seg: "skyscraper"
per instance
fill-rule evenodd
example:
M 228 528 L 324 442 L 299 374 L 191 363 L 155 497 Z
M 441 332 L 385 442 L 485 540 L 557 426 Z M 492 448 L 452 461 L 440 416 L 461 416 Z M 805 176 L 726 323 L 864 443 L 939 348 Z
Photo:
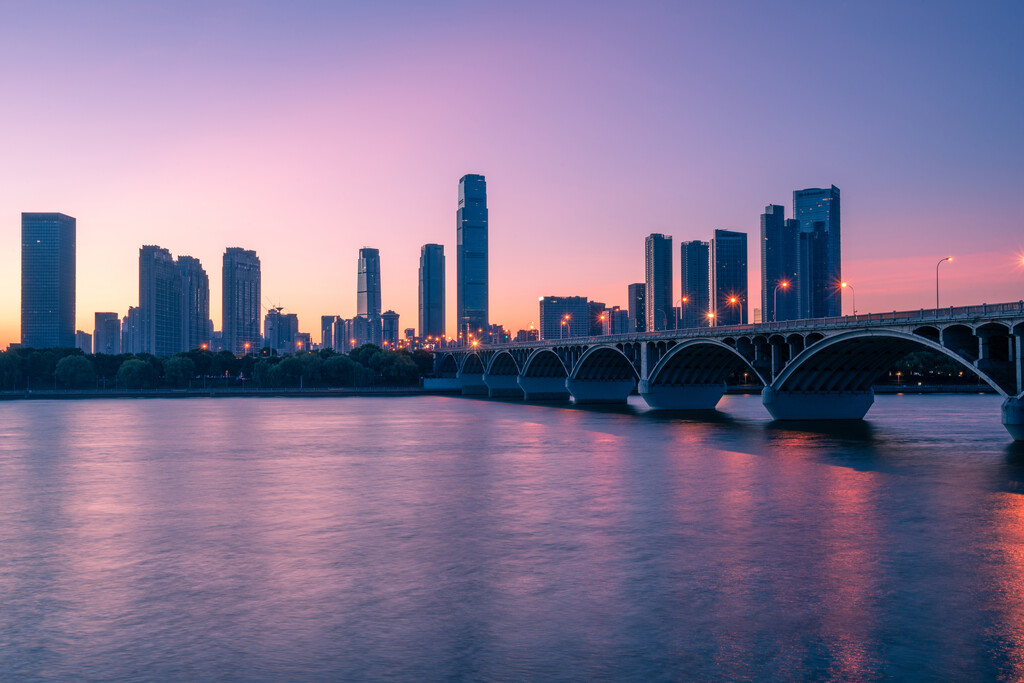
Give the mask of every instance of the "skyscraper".
M 800 237 L 799 257 L 801 271 L 799 280 L 801 317 L 832 317 L 841 315 L 841 298 L 839 285 L 842 280 L 841 266 L 840 189 L 833 185 L 828 189 L 813 188 L 793 191 L 794 219 L 799 221 Z
M 190 256 L 178 256 L 177 263 L 181 279 L 182 300 L 181 307 L 181 335 L 182 345 L 180 350 L 187 351 L 200 348 L 210 342 L 208 326 L 209 316 L 209 279 L 199 260 Z
M 141 352 L 161 356 L 169 356 L 182 350 L 182 281 L 180 272 L 169 251 L 154 245 L 145 245 L 139 249 L 139 303 Z
M 712 311 L 710 297 L 710 275 L 709 270 L 710 248 L 707 242 L 695 240 L 681 243 L 681 275 L 680 324 L 682 328 L 690 328 L 708 325 L 707 313 Z
M 629 332 L 642 332 L 646 330 L 646 306 L 645 308 L 646 287 L 645 283 L 633 283 L 628 286 L 628 316 L 630 323 Z
M 368 325 L 368 342 L 380 346 L 382 341 L 381 316 L 382 307 L 381 300 L 381 282 L 379 249 L 363 248 L 359 250 L 357 296 L 357 315 L 365 317 Z
M 332 315 L 321 316 L 321 340 L 320 349 L 335 349 L 334 324 L 337 317 Z
M 784 207 L 777 205 L 767 205 L 761 217 L 760 229 L 761 263 L 761 301 L 762 321 L 769 322 L 798 319 L 800 315 L 800 284 L 802 280 L 799 255 L 800 249 L 799 221 L 784 218 Z M 778 311 L 774 308 L 778 301 Z
M 121 351 L 120 337 L 121 333 L 121 322 L 116 312 L 96 312 L 93 339 L 94 354 L 118 355 Z
M 75 346 L 76 265 L 76 219 L 60 213 L 22 213 L 21 344 L 28 347 L 41 348 L 61 347 L 70 348 Z
M 392 310 L 388 310 L 381 314 L 382 338 L 382 344 L 392 349 L 397 346 L 399 339 L 399 314 Z
M 299 334 L 297 314 L 282 314 L 280 306 L 269 309 L 264 319 L 264 346 L 273 349 L 279 354 L 294 353 L 299 350 L 309 350 L 297 348 L 297 342 Z
M 747 233 L 716 229 L 710 246 L 711 274 L 711 285 L 716 325 L 732 325 L 745 324 L 747 320 L 748 292 L 747 281 Z
M 647 331 L 663 330 L 674 328 L 672 285 L 673 270 L 672 265 L 672 237 L 661 234 L 650 234 L 645 241 L 645 307 Z
M 540 298 L 539 307 L 539 320 L 540 338 L 548 340 L 555 339 L 566 339 L 572 337 L 587 337 L 590 333 L 590 308 L 586 297 L 559 297 L 549 296 Z
M 488 253 L 488 212 L 486 200 L 486 181 L 483 175 L 468 174 L 460 178 L 457 217 L 457 317 L 459 334 L 465 335 L 469 333 L 476 335 L 489 328 Z
M 443 245 L 435 244 L 428 244 L 421 247 L 419 274 L 419 336 L 424 340 L 430 336 L 439 337 L 445 334 L 445 261 Z
M 260 261 L 255 251 L 234 247 L 226 249 L 223 260 L 222 283 L 222 324 L 223 348 L 234 353 L 243 353 L 249 343 L 249 350 L 254 350 L 260 341 L 261 301 L 261 278 Z

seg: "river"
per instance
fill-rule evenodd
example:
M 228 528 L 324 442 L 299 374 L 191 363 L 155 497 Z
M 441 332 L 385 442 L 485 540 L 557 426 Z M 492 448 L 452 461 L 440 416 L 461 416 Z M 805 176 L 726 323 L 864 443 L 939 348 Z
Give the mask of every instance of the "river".
M 0 403 L 0 679 L 165 680 L 580 680 L 967 680 L 1024 678 L 1024 446 L 1012 443 L 999 421 L 999 398 L 994 396 L 879 396 L 863 425 L 829 427 L 772 423 L 756 396 L 725 396 L 715 417 L 661 415 L 643 410 L 642 401 L 614 411 L 441 396 L 163 400 L 14 401 Z

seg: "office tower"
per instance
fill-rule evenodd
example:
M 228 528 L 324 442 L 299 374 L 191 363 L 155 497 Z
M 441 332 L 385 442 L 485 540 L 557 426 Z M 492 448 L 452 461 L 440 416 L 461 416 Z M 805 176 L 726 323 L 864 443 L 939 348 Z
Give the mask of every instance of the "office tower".
M 674 327 L 672 287 L 672 237 L 661 234 L 650 234 L 645 241 L 645 298 L 646 330 L 650 331 L 670 329 Z
M 516 342 L 524 342 L 537 341 L 539 338 L 539 330 L 532 328 L 525 330 L 518 330 L 515 339 Z
M 363 248 L 359 250 L 357 296 L 357 314 L 366 318 L 369 332 L 368 342 L 380 346 L 382 341 L 381 320 L 381 282 L 379 249 Z
M 621 309 L 618 305 L 610 308 L 605 309 L 602 322 L 602 334 L 610 335 L 626 334 L 630 332 L 630 318 L 627 310 Z
M 187 351 L 200 348 L 210 342 L 209 325 L 209 278 L 198 259 L 188 256 L 178 256 L 177 263 L 181 279 L 182 300 L 181 305 L 181 334 L 182 344 L 180 350 Z
M 21 342 L 23 346 L 37 348 L 73 348 L 75 343 L 76 267 L 76 219 L 59 213 L 22 213 Z
M 680 327 L 691 328 L 709 325 L 707 314 L 712 311 L 710 295 L 710 275 L 709 271 L 710 255 L 710 245 L 706 242 L 695 240 L 682 242 L 680 254 L 681 270 Z
M 140 307 L 129 307 L 127 314 L 122 320 L 121 337 L 121 353 L 136 354 L 141 353 L 141 336 Z
M 169 251 L 154 245 L 144 245 L 139 251 L 139 282 L 140 352 L 161 356 L 169 356 L 182 350 L 182 311 L 182 287 L 181 274 Z
M 486 181 L 483 175 L 468 174 L 460 178 L 457 217 L 457 316 L 458 332 L 464 339 L 471 333 L 478 337 L 489 325 L 488 259 L 488 212 L 486 200 Z
M 604 326 L 606 306 L 603 302 L 588 301 L 589 315 L 589 330 L 588 334 L 591 336 L 599 336 L 605 333 L 603 330 Z
M 329 315 L 327 316 L 321 316 L 321 340 L 320 349 L 336 349 L 334 335 L 334 323 L 338 316 Z
M 310 351 L 312 347 L 312 339 L 310 333 L 297 332 L 294 337 L 294 343 L 293 348 L 295 353 L 301 353 Z
M 399 315 L 391 309 L 381 314 L 382 332 L 382 340 L 383 344 L 392 349 L 397 346 L 399 339 Z
M 92 343 L 92 335 L 86 332 L 80 330 L 76 330 L 75 337 L 75 347 L 90 356 L 93 352 Z
M 341 353 L 347 353 L 354 348 L 355 341 L 352 334 L 352 321 L 348 319 L 344 319 L 340 317 L 336 317 L 334 323 L 334 349 Z
M 435 244 L 428 244 L 421 247 L 419 271 L 419 335 L 423 339 L 430 337 L 439 337 L 445 335 L 445 261 L 443 245 Z
M 799 221 L 800 238 L 799 257 L 801 271 L 799 276 L 801 317 L 832 317 L 841 315 L 841 294 L 839 285 L 842 280 L 841 265 L 840 190 L 834 185 L 827 189 L 813 188 L 793 191 L 794 219 Z
M 761 217 L 761 308 L 763 322 L 769 322 L 798 319 L 800 315 L 800 301 L 799 284 L 802 280 L 799 255 L 800 249 L 799 221 L 784 218 L 784 207 L 777 205 L 768 205 Z M 774 308 L 778 301 L 778 311 Z
M 716 229 L 710 246 L 711 274 L 711 285 L 716 325 L 738 325 L 747 323 L 748 290 L 747 283 L 747 248 L 746 233 Z
M 121 352 L 120 338 L 121 334 L 121 322 L 117 314 L 113 312 L 96 312 L 93 337 L 93 352 L 99 354 L 116 355 Z
M 370 343 L 370 331 L 368 321 L 366 317 L 361 315 L 356 315 L 350 322 L 350 342 L 354 349 L 365 344 Z
M 255 349 L 260 343 L 261 299 L 261 276 L 260 261 L 255 251 L 234 247 L 226 249 L 223 259 L 222 284 L 222 332 L 224 349 L 236 354 Z
M 539 308 L 540 322 L 539 326 L 541 339 L 563 339 L 571 337 L 587 337 L 590 333 L 590 308 L 586 297 L 559 297 L 549 296 L 540 298 Z
M 630 332 L 641 332 L 646 331 L 646 316 L 645 305 L 646 287 L 645 283 L 636 283 L 628 285 L 628 315 L 630 323 Z
M 299 337 L 297 314 L 282 314 L 280 306 L 269 309 L 264 319 L 264 346 L 275 350 L 278 354 L 293 353 L 301 349 L 297 344 Z

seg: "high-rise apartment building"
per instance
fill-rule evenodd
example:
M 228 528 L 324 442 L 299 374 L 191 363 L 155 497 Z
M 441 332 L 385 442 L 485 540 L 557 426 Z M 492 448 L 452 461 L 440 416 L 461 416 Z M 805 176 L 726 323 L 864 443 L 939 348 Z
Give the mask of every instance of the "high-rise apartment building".
M 707 314 L 712 311 L 710 295 L 710 245 L 706 242 L 694 240 L 682 242 L 680 246 L 681 280 L 680 317 L 680 328 L 691 328 L 708 325 L 709 320 Z
M 645 241 L 645 301 L 646 327 L 647 331 L 664 330 L 674 328 L 674 320 L 672 288 L 673 271 L 672 262 L 672 236 L 660 234 L 650 234 Z
M 145 245 L 139 249 L 139 280 L 140 352 L 161 356 L 169 356 L 182 350 L 182 279 L 178 268 L 170 251 L 154 245 Z
M 382 338 L 382 344 L 390 348 L 394 348 L 398 345 L 399 337 L 399 314 L 392 310 L 388 310 L 381 314 Z
M 833 185 L 827 189 L 815 188 L 793 191 L 794 220 L 799 221 L 800 236 L 799 257 L 800 318 L 832 317 L 841 315 L 841 291 L 839 286 L 842 280 L 841 264 L 840 189 Z
M 83 353 L 91 355 L 93 353 L 92 336 L 88 333 L 80 330 L 76 330 L 75 337 L 75 347 L 83 352 Z
M 800 239 L 799 220 L 784 218 L 784 207 L 777 205 L 767 205 L 761 217 L 761 303 L 762 321 L 767 322 L 800 319 L 800 284 L 802 280 L 800 264 Z
M 711 287 L 716 325 L 732 325 L 745 324 L 747 320 L 748 292 L 747 279 L 747 233 L 716 229 L 710 247 L 711 277 Z
M 226 249 L 223 259 L 222 285 L 222 331 L 224 348 L 236 354 L 257 348 L 260 341 L 261 303 L 261 276 L 260 261 L 255 251 L 234 247 Z
M 457 215 L 457 316 L 458 332 L 465 338 L 468 333 L 478 337 L 489 328 L 489 297 L 488 242 L 488 213 L 486 197 L 486 182 L 483 175 L 468 174 L 460 178 Z
M 121 322 L 116 312 L 96 312 L 93 339 L 93 352 L 98 354 L 117 355 L 121 352 Z
M 297 314 L 282 314 L 280 306 L 269 309 L 264 319 L 264 346 L 275 350 L 278 354 L 293 353 L 300 350 L 308 350 L 308 348 L 300 348 L 297 344 L 299 337 L 299 330 Z
M 357 315 L 364 317 L 367 321 L 369 337 L 367 342 L 380 346 L 382 341 L 381 318 L 382 305 L 381 300 L 381 278 L 379 250 L 374 248 L 363 248 L 359 250 L 357 293 Z
M 539 327 L 541 339 L 560 339 L 572 337 L 586 337 L 590 335 L 590 309 L 587 297 L 561 297 L 549 296 L 540 298 L 539 307 Z
M 445 333 L 445 260 L 443 244 L 428 244 L 421 247 L 419 271 L 419 298 L 418 302 L 419 322 L 419 334 L 421 339 L 432 337 L 442 337 Z
M 180 350 L 187 351 L 200 348 L 210 343 L 209 324 L 209 278 L 199 260 L 190 256 L 178 256 L 177 263 L 181 279 L 182 300 L 181 305 L 181 334 L 182 346 Z
M 334 328 L 334 323 L 338 316 L 329 315 L 321 316 L 321 340 L 320 349 L 335 349 Z
M 140 307 L 129 307 L 127 314 L 122 320 L 121 333 L 121 352 L 131 354 L 141 353 L 140 316 Z
M 641 332 L 646 331 L 646 309 L 645 305 L 646 289 L 646 283 L 633 283 L 628 286 L 628 315 L 630 328 L 629 332 Z
M 23 346 L 37 348 L 71 348 L 75 346 L 76 266 L 76 219 L 60 213 L 22 213 L 21 341 Z

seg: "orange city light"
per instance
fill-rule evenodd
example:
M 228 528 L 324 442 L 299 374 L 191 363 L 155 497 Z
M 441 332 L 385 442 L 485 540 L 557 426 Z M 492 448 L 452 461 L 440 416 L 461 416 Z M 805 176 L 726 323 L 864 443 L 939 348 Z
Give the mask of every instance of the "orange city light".
M 737 302 L 738 301 L 737 297 L 733 296 L 729 298 L 729 303 L 733 304 Z
M 715 316 L 716 315 L 712 312 L 708 312 L 707 314 L 707 318 L 709 319 L 713 319 Z
M 782 281 L 779 286 L 783 288 L 787 288 L 788 287 L 790 283 L 787 281 Z M 844 287 L 846 286 L 844 282 Z

